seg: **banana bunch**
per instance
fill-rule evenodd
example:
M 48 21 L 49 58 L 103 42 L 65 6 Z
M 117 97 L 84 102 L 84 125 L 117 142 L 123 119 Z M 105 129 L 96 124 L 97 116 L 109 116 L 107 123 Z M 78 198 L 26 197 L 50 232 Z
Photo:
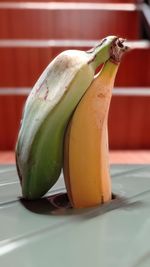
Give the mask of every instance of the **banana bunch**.
M 84 111 L 81 116 L 80 105 L 84 99 L 83 95 L 88 99 L 91 90 L 96 91 L 96 85 L 99 78 L 105 76 L 108 78 L 107 87 L 112 86 L 110 77 L 102 73 L 107 73 L 110 64 L 117 66 L 116 61 L 117 56 L 116 50 L 122 51 L 123 47 L 122 42 L 115 36 L 109 36 L 101 41 L 98 45 L 89 51 L 71 50 L 64 51 L 55 58 L 47 67 L 39 79 L 36 83 L 27 99 L 24 109 L 21 125 L 16 146 L 16 164 L 22 188 L 23 197 L 27 199 L 36 199 L 41 197 L 55 184 L 59 177 L 63 166 L 65 178 L 69 196 L 73 199 L 72 192 L 82 187 L 78 181 L 75 187 L 73 180 L 79 178 L 73 170 L 80 167 L 83 161 L 73 163 L 74 167 L 72 167 L 72 159 L 78 157 L 82 158 L 84 151 L 80 154 L 81 151 L 84 146 L 79 147 L 81 142 L 73 146 L 74 138 L 71 132 L 79 128 L 79 121 L 81 121 L 81 128 L 83 132 L 79 130 L 77 137 L 82 133 L 82 141 L 85 133 L 85 138 L 90 138 L 90 133 L 92 138 L 93 142 L 97 142 L 99 134 L 98 132 L 96 138 L 89 132 L 88 125 L 88 120 L 90 120 L 90 114 L 85 112 L 86 106 L 88 109 L 88 104 L 84 105 Z M 98 168 L 102 161 L 104 166 L 106 162 L 102 159 L 102 150 L 99 163 L 98 152 L 95 151 L 97 164 L 91 166 Z M 95 72 L 98 66 L 107 61 L 101 73 L 95 79 Z M 98 105 L 98 101 L 92 113 L 97 113 Z M 74 204 L 74 199 L 72 202 L 74 206 L 86 206 L 83 204 Z M 78 108 L 80 112 L 77 118 L 74 117 Z M 107 144 L 105 133 L 102 133 L 103 138 Z M 85 114 L 87 125 L 84 121 L 83 114 Z M 105 107 L 108 114 L 108 105 L 104 104 Z M 102 143 L 97 145 L 101 145 L 101 151 L 103 146 L 107 145 Z M 100 89 L 100 95 L 103 94 L 103 89 Z M 87 179 L 82 177 L 83 183 L 88 183 L 83 179 Z M 94 184 L 99 187 L 100 183 Z M 77 151 L 73 152 L 76 146 Z M 106 168 L 100 171 L 105 172 Z M 105 82 L 101 80 L 100 84 Z M 73 115 L 76 106 L 77 109 Z M 97 124 L 98 128 L 102 126 Z M 92 120 L 91 122 L 91 130 L 92 128 Z M 107 187 L 107 183 L 103 187 Z M 102 124 L 106 124 L 106 118 L 105 122 Z M 92 148 L 94 153 L 94 146 Z M 83 193 L 81 188 L 81 195 Z M 85 94 L 86 90 L 88 94 Z M 87 103 L 91 101 L 87 100 Z

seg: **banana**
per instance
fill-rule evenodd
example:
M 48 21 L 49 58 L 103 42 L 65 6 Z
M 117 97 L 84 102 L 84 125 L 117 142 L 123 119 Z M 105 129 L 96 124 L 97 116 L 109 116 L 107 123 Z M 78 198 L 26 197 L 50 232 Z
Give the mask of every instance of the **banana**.
M 67 50 L 58 55 L 47 67 L 39 79 L 36 83 L 26 101 L 23 114 L 21 125 L 16 145 L 16 164 L 22 188 L 23 197 L 29 199 L 36 199 L 42 197 L 56 182 L 60 174 L 63 162 L 63 146 L 64 134 L 66 127 L 71 115 L 82 96 L 93 80 L 94 78 L 95 71 L 100 64 L 108 60 L 118 39 L 116 36 L 109 36 L 101 41 L 96 47 L 86 52 L 78 50 Z
M 84 208 L 100 204 L 111 200 L 111 183 L 109 171 L 108 146 L 108 137 L 107 124 L 109 107 L 115 78 L 122 55 L 127 48 L 123 44 L 124 39 L 118 39 L 114 50 L 111 57 L 104 65 L 101 71 L 95 78 L 81 99 L 74 112 L 69 124 L 65 135 L 64 150 L 64 164 L 63 168 L 65 181 L 69 199 L 74 208 Z

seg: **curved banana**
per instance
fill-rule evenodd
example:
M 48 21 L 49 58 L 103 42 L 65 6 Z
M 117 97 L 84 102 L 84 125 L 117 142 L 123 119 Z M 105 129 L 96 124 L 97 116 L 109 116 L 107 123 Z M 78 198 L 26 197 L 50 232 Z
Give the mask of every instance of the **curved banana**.
M 69 124 L 65 135 L 64 156 L 64 176 L 68 195 L 73 207 L 78 208 L 84 208 L 100 204 L 111 200 L 111 182 L 109 172 L 108 147 L 108 141 L 107 124 L 108 114 L 112 91 L 116 74 L 119 66 L 120 59 L 126 48 L 123 44 L 123 39 L 121 39 L 116 42 L 116 46 L 111 57 L 104 65 L 101 71 L 95 78 L 80 101 L 75 110 Z
M 62 166 L 63 148 L 64 132 L 69 119 L 71 115 L 82 96 L 93 80 L 96 68 L 102 63 L 106 61 L 110 56 L 113 47 L 118 38 L 114 36 L 109 36 L 101 41 L 99 45 L 89 51 L 68 50 L 61 53 L 49 64 L 33 88 L 26 102 L 20 130 L 16 147 L 16 164 L 22 187 L 22 193 L 24 198 L 31 199 L 35 199 L 44 195 L 55 183 L 59 177 Z

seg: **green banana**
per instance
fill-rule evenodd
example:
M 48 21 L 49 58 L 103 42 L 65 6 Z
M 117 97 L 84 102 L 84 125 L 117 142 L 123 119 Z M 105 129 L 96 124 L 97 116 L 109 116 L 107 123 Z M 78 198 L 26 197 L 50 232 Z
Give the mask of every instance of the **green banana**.
M 96 68 L 101 64 L 108 60 L 111 54 L 113 54 L 113 49 L 118 38 L 115 36 L 109 36 L 101 41 L 99 45 L 87 52 L 78 50 L 67 50 L 58 55 L 47 67 L 33 88 L 27 99 L 24 109 L 21 125 L 16 146 L 16 164 L 22 188 L 23 197 L 29 199 L 36 199 L 44 195 L 57 181 L 60 175 L 63 159 L 63 145 L 65 129 L 74 110 L 81 98 L 93 80 Z

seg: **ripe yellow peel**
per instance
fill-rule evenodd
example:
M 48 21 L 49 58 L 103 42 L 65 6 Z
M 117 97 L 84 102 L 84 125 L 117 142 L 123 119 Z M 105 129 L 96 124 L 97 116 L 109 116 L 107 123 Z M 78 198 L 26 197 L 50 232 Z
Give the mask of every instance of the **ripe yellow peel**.
M 64 154 L 64 176 L 67 189 L 68 195 L 73 207 L 78 208 L 88 207 L 96 205 L 100 203 L 106 202 L 111 199 L 111 182 L 109 172 L 108 147 L 108 141 L 107 126 L 108 114 L 112 90 L 119 64 L 114 63 L 109 60 L 106 62 L 101 71 L 95 78 L 78 105 L 69 124 L 65 137 Z

